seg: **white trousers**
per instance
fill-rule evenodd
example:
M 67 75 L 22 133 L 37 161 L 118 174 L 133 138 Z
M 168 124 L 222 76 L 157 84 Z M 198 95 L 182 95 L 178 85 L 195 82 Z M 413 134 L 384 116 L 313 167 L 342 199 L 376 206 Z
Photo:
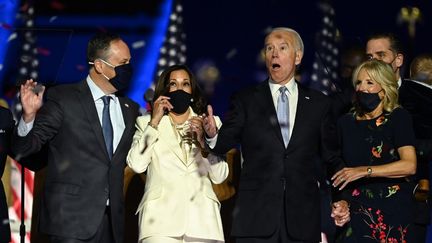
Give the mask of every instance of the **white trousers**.
M 141 240 L 140 243 L 224 243 L 221 241 L 205 239 L 194 238 L 186 236 L 178 237 L 174 237 L 156 236 L 152 236 Z

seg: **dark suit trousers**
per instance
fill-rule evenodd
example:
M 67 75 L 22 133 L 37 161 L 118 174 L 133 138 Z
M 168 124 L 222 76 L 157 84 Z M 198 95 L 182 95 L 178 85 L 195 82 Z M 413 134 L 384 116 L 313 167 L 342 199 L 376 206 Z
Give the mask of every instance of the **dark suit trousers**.
M 287 207 L 283 206 L 283 210 L 282 210 L 279 228 L 276 230 L 274 234 L 268 237 L 255 237 L 257 238 L 241 237 L 235 238 L 235 242 L 238 243 L 313 243 L 311 242 L 299 241 L 294 239 L 289 236 L 287 231 L 286 214 L 286 208 Z M 284 201 L 286 197 L 284 195 Z M 285 205 L 285 200 L 283 204 L 284 205 Z M 291 209 L 294 210 L 296 209 Z
M 113 237 L 112 225 L 110 212 L 110 208 L 108 206 L 105 211 L 103 219 L 96 233 L 92 238 L 85 240 L 74 239 L 70 238 L 66 238 L 55 236 L 50 236 L 50 242 L 53 243 L 115 243 L 115 241 Z

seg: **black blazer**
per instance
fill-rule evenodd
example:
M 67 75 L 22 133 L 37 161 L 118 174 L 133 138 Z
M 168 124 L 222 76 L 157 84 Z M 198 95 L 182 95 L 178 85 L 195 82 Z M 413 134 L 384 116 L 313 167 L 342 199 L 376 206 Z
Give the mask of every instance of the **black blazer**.
M 401 87 L 399 89 L 399 100 L 401 105 L 407 110 L 408 110 L 412 117 L 414 130 L 416 139 L 417 166 L 417 175 L 420 179 L 424 178 L 429 179 L 428 172 L 429 171 L 428 164 L 432 159 L 432 89 L 411 80 L 403 80 Z
M 268 80 L 258 85 L 241 92 L 233 98 L 227 117 L 218 134 L 217 144 L 212 151 L 222 154 L 235 145 L 240 144 L 244 159 L 236 205 L 233 215 L 233 222 L 232 235 L 240 237 L 262 237 L 274 234 L 280 223 L 283 206 L 286 210 L 287 229 L 290 236 L 297 240 L 316 242 L 320 241 L 320 198 L 315 171 L 317 157 L 322 157 L 333 171 L 343 168 L 343 163 L 339 154 L 335 124 L 331 116 L 331 103 L 329 99 L 320 93 L 303 87 L 298 83 L 298 102 L 295 123 L 289 145 L 285 148 L 271 94 Z
M 130 99 L 119 97 L 125 125 L 125 129 L 120 142 L 111 160 L 108 157 L 101 127 L 92 95 L 86 81 L 75 84 L 61 85 L 47 90 L 47 100 L 37 114 L 33 128 L 26 137 L 19 137 L 16 132 L 13 136 L 13 149 L 18 159 L 29 154 L 38 152 L 44 144 L 48 144 L 48 161 L 45 184 L 41 203 L 39 228 L 44 233 L 68 238 L 87 239 L 93 236 L 101 222 L 106 206 L 106 202 L 109 197 L 113 226 L 113 231 L 116 242 L 122 242 L 124 231 L 124 214 L 123 179 L 126 155 L 130 147 L 135 129 L 134 125 L 138 112 L 138 105 Z
M 1 178 L 4 172 L 7 156 L 10 151 L 10 140 L 14 125 L 14 121 L 11 112 L 7 109 L 0 106 L 0 178 Z M 5 192 L 4 187 L 1 180 L 0 181 L 0 242 L 9 242 L 11 233 L 8 218 L 8 210 Z

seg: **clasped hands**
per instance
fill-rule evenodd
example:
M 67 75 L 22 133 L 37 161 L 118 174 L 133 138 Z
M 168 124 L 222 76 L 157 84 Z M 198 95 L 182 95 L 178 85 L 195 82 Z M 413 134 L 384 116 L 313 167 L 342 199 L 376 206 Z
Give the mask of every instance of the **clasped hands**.
M 341 227 L 350 221 L 350 214 L 349 205 L 346 200 L 341 200 L 332 204 L 332 209 L 331 216 L 334 220 L 335 225 Z

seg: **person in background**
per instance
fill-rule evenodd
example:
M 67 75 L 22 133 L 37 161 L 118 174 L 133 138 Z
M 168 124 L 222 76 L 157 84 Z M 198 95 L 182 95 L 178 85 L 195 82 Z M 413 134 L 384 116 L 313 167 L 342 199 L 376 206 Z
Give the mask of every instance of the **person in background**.
M 375 59 L 380 60 L 390 65 L 391 65 L 392 69 L 396 76 L 398 87 L 400 87 L 402 83 L 401 73 L 401 69 L 404 63 L 404 56 L 402 44 L 398 37 L 391 33 L 379 33 L 372 35 L 368 38 L 366 46 L 366 57 L 368 60 Z
M 415 242 L 425 242 L 427 225 L 430 225 L 430 187 L 429 183 L 430 179 L 430 163 L 432 160 L 432 75 L 432 54 L 421 54 L 412 61 L 410 67 L 410 79 L 404 79 L 399 90 L 400 96 L 400 102 L 403 107 L 409 111 L 412 116 L 416 141 L 416 151 L 418 164 L 417 175 L 419 182 L 416 189 L 415 198 L 417 201 L 418 209 L 416 213 L 417 217 L 418 233 L 418 240 Z
M 347 232 L 344 236 L 343 242 L 411 242 L 416 233 L 412 228 L 414 221 L 414 201 L 412 195 L 415 184 L 408 178 L 416 173 L 416 158 L 414 146 L 414 135 L 411 118 L 408 112 L 398 105 L 398 97 L 396 77 L 390 65 L 378 60 L 364 61 L 353 73 L 353 82 L 356 92 L 354 111 L 343 116 L 338 121 L 338 127 L 343 157 L 347 167 L 339 171 L 332 177 L 333 185 L 343 191 L 344 197 L 350 203 L 351 217 Z
M 199 87 L 191 71 L 185 65 L 174 65 L 163 71 L 156 85 L 153 103 L 152 113 L 143 115 L 137 119 L 136 124 L 137 130 L 134 136 L 133 143 L 127 158 L 127 165 L 137 173 L 147 172 L 147 177 L 143 199 L 138 207 L 139 219 L 139 243 L 168 243 L 201 242 L 211 243 L 224 242 L 224 237 L 220 213 L 220 204 L 212 188 L 212 183 L 218 184 L 224 181 L 228 175 L 228 166 L 225 161 L 207 152 L 205 148 L 202 120 L 201 114 L 206 111 L 206 103 Z M 217 119 L 218 128 L 222 123 Z
M 348 113 L 351 109 L 353 105 L 353 100 L 355 92 L 352 83 L 352 76 L 353 72 L 357 66 L 365 60 L 363 47 L 353 45 L 346 48 L 341 51 L 340 71 L 339 73 L 340 79 L 338 83 L 339 89 L 337 92 L 330 95 L 332 99 L 334 116 L 337 118 L 342 115 Z
M 405 89 L 404 81 L 402 77 L 401 71 L 404 64 L 404 49 L 401 40 L 394 33 L 377 33 L 369 37 L 366 46 L 366 55 L 368 59 L 376 59 L 384 62 L 390 64 L 396 76 L 399 92 L 404 93 L 403 89 Z M 417 201 L 416 206 L 416 222 L 412 227 L 418 233 L 414 234 L 419 237 L 415 242 L 423 243 L 425 240 L 427 227 L 426 226 L 430 221 L 429 202 L 421 201 Z M 415 194 L 419 193 L 422 194 L 422 191 L 429 190 L 429 175 L 427 165 L 421 161 L 417 165 L 417 173 L 415 176 L 415 180 L 418 185 L 416 188 Z M 403 106 L 408 102 L 416 102 L 414 101 L 407 101 L 407 98 L 402 98 L 405 100 L 399 100 L 399 103 Z M 421 196 L 414 196 L 417 198 L 421 198 Z M 416 150 L 420 151 L 418 147 Z M 404 96 L 403 94 L 400 98 Z
M 13 119 L 12 114 L 7 108 L 0 106 L 0 178 L 2 177 L 6 165 L 7 157 L 10 153 L 10 142 L 13 129 L 15 123 Z M 8 207 L 4 188 L 3 184 L 0 180 L 0 243 L 9 243 L 11 239 L 11 234 L 8 213 Z
M 12 152 L 17 160 L 40 151 L 43 146 L 48 146 L 46 177 L 41 201 L 39 227 L 41 232 L 47 234 L 51 243 L 123 243 L 124 231 L 124 213 L 123 184 L 126 156 L 132 142 L 132 138 L 135 131 L 134 122 L 138 114 L 138 104 L 125 97 L 116 94 L 127 89 L 131 80 L 132 71 L 130 62 L 131 58 L 128 46 L 117 34 L 101 33 L 94 36 L 88 43 L 87 58 L 90 65 L 89 75 L 81 82 L 53 87 L 48 90 L 45 103 L 42 102 L 45 86 L 38 90 L 36 81 L 28 80 L 20 87 L 21 102 L 23 107 L 22 116 L 12 138 Z
M 233 97 L 227 118 L 222 127 L 218 130 L 210 106 L 203 122 L 208 139 L 208 144 L 212 151 L 218 154 L 223 154 L 240 143 L 244 160 L 241 172 L 239 188 L 233 215 L 232 235 L 238 243 L 319 242 L 321 238 L 320 203 L 320 195 L 315 170 L 317 157 L 321 157 L 328 165 L 331 175 L 345 166 L 339 154 L 335 124 L 332 120 L 330 99 L 317 91 L 304 87 L 296 81 L 294 77 L 296 66 L 300 64 L 304 53 L 304 47 L 300 35 L 293 28 L 274 28 L 266 37 L 264 43 L 265 60 L 269 78 L 261 83 L 241 91 Z M 344 201 L 334 203 L 336 219 L 339 223 L 349 221 L 348 204 Z

